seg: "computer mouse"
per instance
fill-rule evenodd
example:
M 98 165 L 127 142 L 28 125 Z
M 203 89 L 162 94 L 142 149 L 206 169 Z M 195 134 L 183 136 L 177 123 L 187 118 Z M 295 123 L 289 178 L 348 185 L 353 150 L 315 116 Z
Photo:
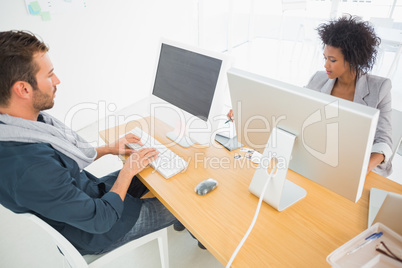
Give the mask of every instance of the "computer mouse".
M 199 195 L 205 195 L 212 191 L 213 190 L 217 187 L 218 183 L 217 181 L 211 178 L 209 178 L 199 183 L 195 188 L 195 192 Z

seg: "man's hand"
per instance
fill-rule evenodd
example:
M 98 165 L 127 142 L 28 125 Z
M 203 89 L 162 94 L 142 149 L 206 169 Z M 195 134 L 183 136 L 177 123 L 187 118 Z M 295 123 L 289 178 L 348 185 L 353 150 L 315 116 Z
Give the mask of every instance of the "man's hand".
M 144 145 L 140 142 L 140 138 L 131 133 L 128 133 L 128 134 L 122 137 L 116 141 L 107 145 L 100 147 L 97 148 L 97 156 L 95 160 L 107 154 L 120 155 L 129 155 L 135 152 L 133 150 L 126 147 L 126 144 L 131 143 L 137 143 L 141 145 Z
M 110 149 L 110 153 L 116 155 L 129 155 L 131 154 L 135 151 L 126 147 L 126 144 L 131 143 L 136 143 L 142 145 L 143 145 L 140 140 L 140 138 L 135 135 L 131 133 L 128 133 L 128 134 L 122 137 L 116 141 L 107 145 Z
M 143 149 L 136 151 L 135 151 L 127 158 L 123 167 L 123 169 L 124 169 L 130 172 L 133 176 L 139 173 L 153 161 L 157 158 L 159 153 L 156 149 L 152 148 L 146 148 L 148 149 Z
M 124 201 L 129 186 L 131 182 L 133 177 L 141 171 L 147 166 L 154 160 L 158 157 L 158 150 L 151 148 L 146 148 L 148 149 L 143 149 L 136 151 L 127 158 L 125 163 L 119 174 L 119 175 L 110 191 L 118 194 L 123 201 Z

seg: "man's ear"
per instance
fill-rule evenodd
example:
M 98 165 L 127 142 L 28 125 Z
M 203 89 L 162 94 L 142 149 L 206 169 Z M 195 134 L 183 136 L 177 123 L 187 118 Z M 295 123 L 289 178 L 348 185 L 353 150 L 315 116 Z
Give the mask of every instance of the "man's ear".
M 33 89 L 31 85 L 28 83 L 24 81 L 17 81 L 12 87 L 12 94 L 13 94 L 17 95 L 15 96 L 22 99 L 27 99 L 31 98 Z

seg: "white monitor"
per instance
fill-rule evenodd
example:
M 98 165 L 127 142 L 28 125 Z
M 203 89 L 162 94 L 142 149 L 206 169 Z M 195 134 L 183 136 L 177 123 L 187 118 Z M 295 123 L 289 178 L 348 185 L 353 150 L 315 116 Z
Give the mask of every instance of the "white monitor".
M 358 201 L 361 196 L 366 175 L 371 150 L 379 114 L 379 110 L 332 96 L 265 77 L 260 76 L 236 69 L 229 69 L 228 74 L 228 79 L 238 139 L 242 143 L 262 153 L 270 136 L 272 129 L 276 127 L 294 135 L 295 139 L 289 168 L 309 179 L 314 181 L 354 202 Z
M 388 192 L 373 222 L 373 224 L 380 222 L 388 227 L 400 235 L 402 235 L 402 223 L 401 225 L 402 217 L 402 209 L 401 211 L 402 203 L 402 195 L 396 193 Z
M 167 135 L 170 139 L 184 147 L 188 147 L 196 143 L 203 145 L 209 145 L 213 142 L 219 122 L 225 119 L 222 113 L 223 103 L 223 94 L 226 81 L 226 74 L 228 63 L 227 57 L 224 54 L 205 50 L 198 47 L 163 39 L 159 48 L 159 56 L 154 81 L 152 93 L 154 108 L 162 111 L 164 119 L 162 120 L 174 127 L 174 131 L 167 133 Z

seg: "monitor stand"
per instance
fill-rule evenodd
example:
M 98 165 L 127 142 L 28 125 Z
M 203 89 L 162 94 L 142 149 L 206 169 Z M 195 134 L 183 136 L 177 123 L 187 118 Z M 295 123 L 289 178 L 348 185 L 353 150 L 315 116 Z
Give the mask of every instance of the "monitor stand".
M 166 137 L 178 144 L 184 148 L 194 147 L 199 148 L 204 148 L 209 146 L 211 142 L 211 133 L 209 123 L 203 120 L 193 116 L 186 121 L 181 119 L 176 122 L 176 127 L 170 132 L 166 133 Z
M 249 187 L 250 192 L 259 197 L 261 196 L 266 180 L 270 180 L 264 194 L 263 200 L 270 205 L 279 211 L 283 210 L 305 197 L 307 193 L 306 190 L 290 181 L 286 179 L 289 163 L 295 139 L 295 135 L 278 128 L 274 128 L 269 139 L 262 156 L 258 167 L 254 175 Z M 277 163 L 277 172 L 270 178 L 269 172 L 269 165 L 274 158 Z
M 186 148 L 190 147 L 195 144 L 194 143 L 188 136 L 184 135 L 180 135 L 180 133 L 174 131 L 166 133 L 166 136 L 173 141 L 178 144 L 182 147 Z

